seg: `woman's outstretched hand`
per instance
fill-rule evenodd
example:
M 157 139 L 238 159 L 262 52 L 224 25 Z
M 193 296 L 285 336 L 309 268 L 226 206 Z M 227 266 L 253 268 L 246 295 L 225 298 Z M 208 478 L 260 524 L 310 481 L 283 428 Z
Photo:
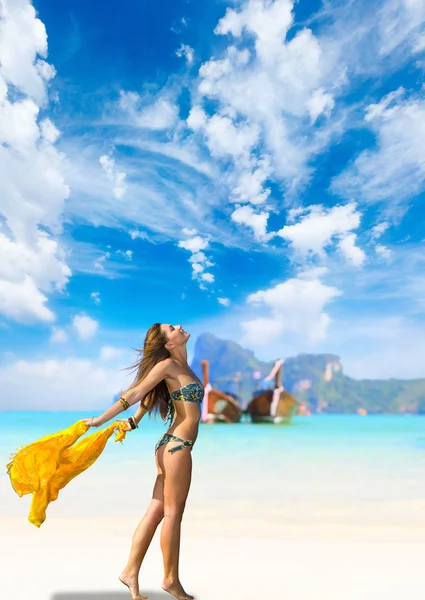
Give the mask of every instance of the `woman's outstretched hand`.
M 131 431 L 132 429 L 130 424 L 128 420 L 129 419 L 124 419 L 126 420 L 120 420 L 119 422 L 123 424 L 125 427 L 125 431 Z
M 90 427 L 98 427 L 102 425 L 102 422 L 101 422 L 99 417 L 92 417 L 90 418 L 82 419 L 85 423 L 87 425 Z

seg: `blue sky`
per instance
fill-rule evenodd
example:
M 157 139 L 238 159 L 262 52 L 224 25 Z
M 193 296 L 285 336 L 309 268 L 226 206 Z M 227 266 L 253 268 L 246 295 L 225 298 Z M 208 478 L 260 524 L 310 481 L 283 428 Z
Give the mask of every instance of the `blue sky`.
M 119 369 L 133 360 L 130 348 L 141 345 L 147 327 L 154 321 L 181 323 L 192 335 L 189 345 L 190 356 L 197 336 L 205 330 L 243 344 L 264 359 L 292 356 L 302 351 L 339 353 L 347 374 L 357 378 L 420 377 L 425 375 L 424 265 L 425 111 L 425 8 L 420 0 L 322 2 L 309 0 L 182 1 L 107 1 L 100 6 L 80 0 L 58 4 L 49 0 L 0 0 L 0 374 L 7 403 L 19 394 L 21 407 L 52 407 L 60 394 L 59 407 L 99 405 L 128 380 Z

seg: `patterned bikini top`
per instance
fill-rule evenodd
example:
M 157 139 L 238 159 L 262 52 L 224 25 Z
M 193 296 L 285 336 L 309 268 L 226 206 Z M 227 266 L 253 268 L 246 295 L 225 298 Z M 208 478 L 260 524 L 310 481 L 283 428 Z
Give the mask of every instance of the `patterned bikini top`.
M 168 402 L 168 410 L 167 415 L 164 421 L 171 424 L 174 418 L 175 409 L 174 404 L 175 401 L 183 401 L 192 402 L 200 404 L 202 402 L 204 395 L 204 387 L 197 382 L 192 382 L 170 393 L 170 398 Z

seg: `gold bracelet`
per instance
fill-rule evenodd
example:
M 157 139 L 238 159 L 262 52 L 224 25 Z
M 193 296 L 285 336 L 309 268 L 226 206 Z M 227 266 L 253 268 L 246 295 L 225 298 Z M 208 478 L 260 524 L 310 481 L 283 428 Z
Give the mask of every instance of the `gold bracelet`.
M 123 410 L 127 410 L 129 408 L 130 404 L 121 396 L 118 401 L 120 402 L 123 407 Z

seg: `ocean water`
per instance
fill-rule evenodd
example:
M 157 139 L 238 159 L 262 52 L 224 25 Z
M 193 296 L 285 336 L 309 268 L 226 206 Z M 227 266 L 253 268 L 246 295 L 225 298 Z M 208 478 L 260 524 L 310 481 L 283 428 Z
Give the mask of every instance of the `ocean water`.
M 227 517 L 234 523 L 261 519 L 265 528 L 277 523 L 312 525 L 322 524 L 364 526 L 372 524 L 417 530 L 425 525 L 425 418 L 420 416 L 400 416 L 314 415 L 310 417 L 295 417 L 290 425 L 251 424 L 248 420 L 237 424 L 201 424 L 198 439 L 193 450 L 193 477 L 190 495 L 192 513 L 209 519 Z M 149 499 L 155 476 L 154 445 L 166 428 L 160 420 L 145 418 L 136 432 L 129 432 L 123 444 L 114 443 L 112 437 L 97 462 L 89 469 L 70 483 L 60 494 L 68 500 L 59 499 L 49 510 L 49 514 L 60 516 L 102 514 L 114 516 L 137 514 Z M 0 475 L 0 506 L 5 513 L 16 516 L 24 510 L 11 489 L 5 467 L 9 454 L 17 448 L 68 426 L 87 415 L 81 413 L 1 412 L 0 417 L 0 457 L 4 466 Z M 128 495 L 125 503 L 117 502 L 116 490 L 128 490 L 130 481 L 135 493 Z M 100 488 L 106 491 L 101 505 L 89 499 L 97 497 Z

